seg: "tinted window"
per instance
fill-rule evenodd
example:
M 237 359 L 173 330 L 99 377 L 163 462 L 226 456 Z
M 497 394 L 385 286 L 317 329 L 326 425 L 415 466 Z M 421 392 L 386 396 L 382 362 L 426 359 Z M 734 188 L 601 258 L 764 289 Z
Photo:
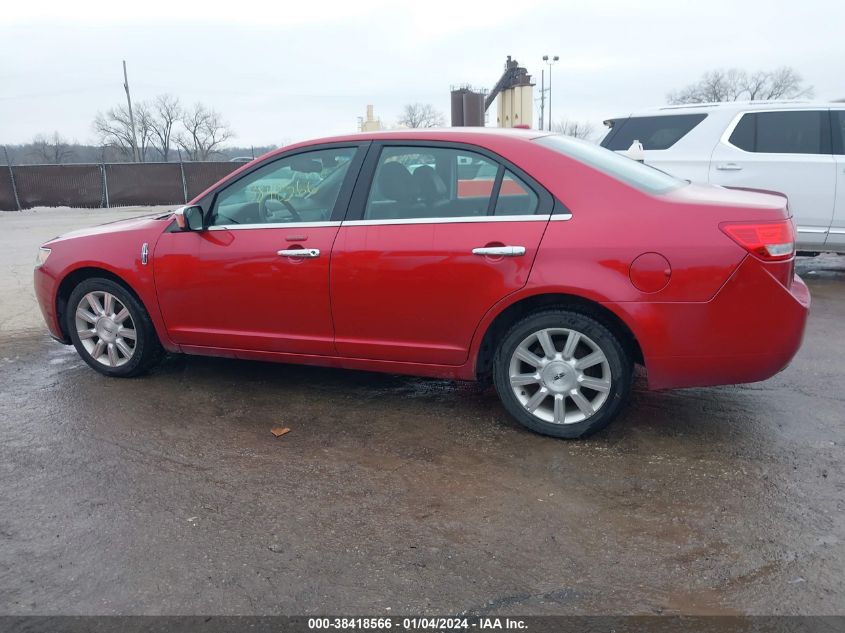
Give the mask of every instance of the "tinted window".
M 390 147 L 383 148 L 378 160 L 364 213 L 364 219 L 412 219 L 487 216 L 494 193 L 499 164 L 495 161 L 477 153 L 460 149 L 425 147 Z M 523 197 L 502 209 L 501 214 L 521 214 L 532 205 L 530 195 L 527 200 L 521 183 L 512 192 L 512 196 Z
M 528 215 L 536 213 L 539 203 L 539 199 L 536 193 L 514 174 L 509 170 L 505 170 L 494 211 L 494 215 Z
M 219 193 L 213 207 L 210 221 L 211 225 L 226 225 L 329 221 L 352 158 L 357 150 L 353 148 L 334 148 L 303 153 L 277 160 L 234 182 Z
M 730 143 L 749 152 L 768 153 L 816 154 L 830 153 L 826 121 L 828 116 L 827 111 L 781 111 L 777 112 L 764 112 L 744 114 L 729 138 Z
M 833 139 L 833 149 L 834 153 L 842 155 L 845 154 L 845 111 L 837 110 L 832 111 Z
M 611 130 L 602 142 L 602 146 L 612 150 L 627 150 L 636 139 L 640 142 L 645 150 L 661 150 L 668 149 L 706 118 L 707 114 L 688 114 L 684 115 L 668 115 L 644 117 L 633 117 L 621 120 L 616 120 Z
M 536 142 L 598 170 L 633 187 L 652 194 L 664 193 L 687 183 L 670 175 L 604 148 L 588 142 L 558 135 L 549 135 L 536 139 Z

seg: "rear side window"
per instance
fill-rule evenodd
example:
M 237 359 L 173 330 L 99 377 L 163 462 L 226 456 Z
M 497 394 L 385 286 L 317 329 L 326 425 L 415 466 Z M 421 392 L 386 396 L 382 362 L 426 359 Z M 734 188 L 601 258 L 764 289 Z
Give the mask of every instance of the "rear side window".
M 765 153 L 810 154 L 831 154 L 830 148 L 827 111 L 781 111 L 777 112 L 761 112 L 744 114 L 729 137 L 729 143 L 748 152 Z
M 531 215 L 537 212 L 539 204 L 539 199 L 536 193 L 519 178 L 509 170 L 505 170 L 494 211 L 494 215 Z
M 670 148 L 706 118 L 707 114 L 685 114 L 683 115 L 668 115 L 644 117 L 633 117 L 615 122 L 610 132 L 600 144 L 604 147 L 611 150 L 627 150 L 635 140 L 639 140 L 645 150 L 664 150 Z

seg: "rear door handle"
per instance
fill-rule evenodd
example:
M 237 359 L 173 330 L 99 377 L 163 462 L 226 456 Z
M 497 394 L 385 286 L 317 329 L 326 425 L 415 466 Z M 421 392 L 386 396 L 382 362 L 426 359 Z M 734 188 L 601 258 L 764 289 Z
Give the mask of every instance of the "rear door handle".
M 512 257 L 523 256 L 527 250 L 522 246 L 500 246 L 498 247 L 487 247 L 475 248 L 471 251 L 474 255 L 500 257 Z
M 320 255 L 320 250 L 312 248 L 310 249 L 285 249 L 277 251 L 277 255 L 285 257 L 314 258 L 321 256 Z
M 735 163 L 722 163 L 716 165 L 716 170 L 729 171 L 737 171 L 742 170 L 742 166 Z

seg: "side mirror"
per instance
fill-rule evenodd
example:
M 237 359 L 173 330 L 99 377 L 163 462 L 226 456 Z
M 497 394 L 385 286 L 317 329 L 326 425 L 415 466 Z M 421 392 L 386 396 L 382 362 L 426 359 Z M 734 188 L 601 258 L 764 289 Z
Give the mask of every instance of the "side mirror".
M 180 231 L 201 231 L 204 227 L 204 213 L 202 207 L 195 205 L 178 208 L 174 213 L 176 221 Z

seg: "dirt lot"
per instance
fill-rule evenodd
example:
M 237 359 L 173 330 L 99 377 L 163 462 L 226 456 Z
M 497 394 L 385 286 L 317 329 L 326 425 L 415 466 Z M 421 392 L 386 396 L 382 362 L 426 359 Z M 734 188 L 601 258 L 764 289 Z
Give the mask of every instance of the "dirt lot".
M 629 414 L 596 437 L 574 444 L 533 435 L 509 420 L 492 392 L 471 385 L 393 376 L 192 357 L 172 357 L 151 376 L 133 380 L 109 380 L 88 369 L 71 350 L 50 340 L 42 329 L 30 286 L 32 260 L 38 243 L 67 229 L 135 212 L 117 212 L 42 211 L 0 216 L 0 613 L 147 614 L 476 613 L 552 614 L 631 613 L 845 613 L 845 397 L 842 380 L 845 367 L 845 260 L 831 256 L 802 261 L 799 269 L 813 292 L 813 309 L 804 346 L 789 369 L 767 382 L 747 386 L 651 393 L 638 383 Z M 277 440 L 269 430 L 280 423 L 293 431 Z

